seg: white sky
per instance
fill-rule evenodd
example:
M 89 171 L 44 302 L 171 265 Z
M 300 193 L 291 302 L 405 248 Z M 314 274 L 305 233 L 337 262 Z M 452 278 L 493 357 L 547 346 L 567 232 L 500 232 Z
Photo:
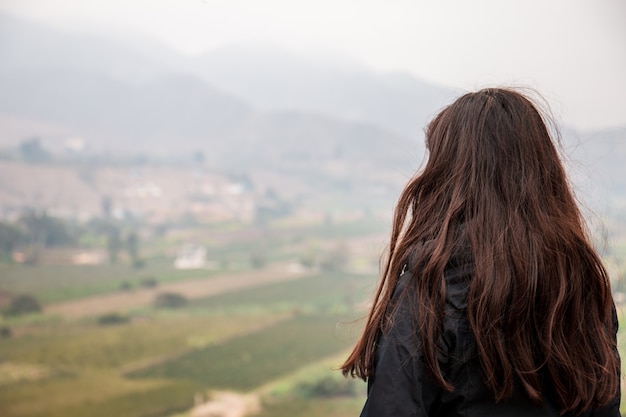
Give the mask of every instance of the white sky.
M 408 71 L 421 78 L 464 89 L 472 89 L 495 84 L 521 84 L 536 88 L 548 99 L 556 116 L 569 125 L 584 129 L 626 125 L 626 0 L 317 0 L 313 1 L 291 0 L 0 0 L 0 11 L 40 21 L 70 31 L 89 30 L 117 35 L 139 32 L 187 54 L 198 54 L 209 49 L 234 43 L 259 42 L 279 45 L 295 51 L 327 50 L 364 63 L 376 70 Z

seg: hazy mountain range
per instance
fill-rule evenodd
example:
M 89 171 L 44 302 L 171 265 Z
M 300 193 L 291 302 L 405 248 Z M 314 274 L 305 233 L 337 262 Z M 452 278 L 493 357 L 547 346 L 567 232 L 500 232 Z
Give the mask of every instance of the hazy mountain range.
M 343 62 L 322 63 L 267 46 L 235 46 L 214 51 L 195 58 L 186 57 L 146 39 L 135 39 L 123 42 L 96 36 L 71 34 L 0 14 L 0 147 L 10 147 L 29 137 L 40 137 L 44 145 L 55 146 L 71 137 L 81 138 L 92 152 L 182 155 L 202 150 L 210 164 L 221 168 L 250 166 L 290 170 L 321 171 L 331 161 L 370 175 L 373 169 L 409 173 L 418 166 L 423 154 L 422 129 L 427 121 L 459 92 L 425 82 L 407 74 L 379 74 L 353 63 Z M 625 128 L 579 134 L 565 128 L 564 146 L 576 161 L 572 166 L 589 166 L 576 174 L 579 183 L 607 183 L 608 195 L 626 195 L 626 181 L 622 162 L 626 157 L 626 132 Z M 599 178 L 587 181 L 587 172 Z

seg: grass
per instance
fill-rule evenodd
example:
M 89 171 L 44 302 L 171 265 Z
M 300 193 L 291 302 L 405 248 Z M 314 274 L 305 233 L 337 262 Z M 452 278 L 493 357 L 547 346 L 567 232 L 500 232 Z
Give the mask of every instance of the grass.
M 294 370 L 303 365 L 319 359 L 346 348 L 345 342 L 341 342 L 336 335 L 336 318 L 326 315 L 298 316 L 291 320 L 282 322 L 261 332 L 249 334 L 236 338 L 224 344 L 219 344 L 196 350 L 174 360 L 163 363 L 151 368 L 131 374 L 134 378 L 167 378 L 192 380 L 208 388 L 231 389 L 241 391 L 250 390 L 264 383 Z
M 189 409 L 193 404 L 192 393 L 198 390 L 197 386 L 185 381 L 169 381 L 161 385 L 148 389 L 134 391 L 95 403 L 83 403 L 51 413 L 44 413 L 43 416 L 48 417 L 84 416 L 95 417 L 130 417 L 163 416 L 178 411 Z
M 351 305 L 368 297 L 371 287 L 371 278 L 335 272 L 333 273 L 322 273 L 292 281 L 266 285 L 261 287 L 242 290 L 235 293 L 228 293 L 217 296 L 197 299 L 191 301 L 190 306 L 194 308 L 204 308 L 224 313 L 242 311 L 292 310 L 296 309 L 300 310 L 313 309 L 319 311 L 333 312 L 349 309 Z
M 279 221 L 272 225 L 273 229 L 269 232 L 271 236 L 281 237 L 283 243 L 290 244 L 286 246 L 291 247 L 294 243 L 316 241 L 330 243 L 368 236 L 386 235 L 389 229 L 389 224 L 378 219 L 374 218 L 367 218 L 353 221 L 341 222 L 324 222 L 312 224 L 300 224 L 287 221 Z
M 71 322 L 43 325 L 24 326 L 15 330 L 16 335 L 10 339 L 3 340 L 0 345 L 0 357 L 5 361 L 82 369 L 98 368 L 105 369 L 114 369 L 140 360 L 213 343 L 240 335 L 258 327 L 276 322 L 280 317 L 273 315 L 213 317 L 199 316 L 162 316 L 140 319 L 127 324 L 107 326 L 99 326 L 90 321 Z
M 0 386 L 13 384 L 17 382 L 32 381 L 36 381 L 50 376 L 51 372 L 47 367 L 38 365 L 13 363 L 4 361 L 6 362 L 0 362 Z
M 288 401 L 283 401 L 275 403 L 266 403 L 259 414 L 255 414 L 255 417 L 291 417 L 295 416 L 302 417 L 319 417 L 323 416 L 344 417 L 354 417 L 358 416 L 363 406 L 364 398 L 360 397 L 337 397 L 328 399 L 312 398 L 295 398 Z
M 53 378 L 44 379 L 26 384 L 14 384 L 0 389 L 0 410 L 3 416 L 20 417 L 55 417 L 84 416 L 97 417 L 101 416 L 138 417 L 149 415 L 164 415 L 190 407 L 192 403 L 192 395 L 198 387 L 188 381 L 167 381 L 163 380 L 137 381 L 125 380 L 115 373 L 100 370 L 83 372 L 76 374 L 69 373 Z
M 31 294 L 44 304 L 48 304 L 119 291 L 125 285 L 138 288 L 146 278 L 152 278 L 161 283 L 206 277 L 225 271 L 191 270 L 183 271 L 174 269 L 172 258 L 161 256 L 147 259 L 144 268 L 136 269 L 126 263 L 94 265 L 29 265 L 0 263 L 0 290 L 15 294 Z M 259 250 L 268 262 L 283 261 L 296 258 L 294 254 L 288 250 L 296 241 L 304 239 L 316 239 L 329 240 L 363 236 L 385 230 L 380 222 L 362 220 L 335 224 L 317 224 L 293 228 L 269 227 L 253 227 L 248 231 L 237 229 L 231 231 L 237 235 L 236 239 L 227 243 L 211 243 L 211 229 L 201 230 L 208 244 L 208 258 L 215 261 L 229 272 L 234 269 L 238 270 L 250 268 L 251 254 Z M 264 241 L 262 247 L 258 244 L 260 240 Z M 224 235 L 228 242 L 228 234 Z
M 204 389 L 199 384 L 186 378 L 169 378 L 129 379 L 123 376 L 124 370 L 140 368 L 149 363 L 157 363 L 173 353 L 192 351 L 272 325 L 284 318 L 275 315 L 253 316 L 197 316 L 180 314 L 158 314 L 151 318 L 115 326 L 96 326 L 92 320 L 42 326 L 32 325 L 18 327 L 13 338 L 0 341 L 1 370 L 0 375 L 0 416 L 129 416 L 165 415 L 191 407 L 194 392 Z
M 95 319 L 65 320 L 24 320 L 11 323 L 12 337 L 0 342 L 0 355 L 10 373 L 0 385 L 0 414 L 4 416 L 128 416 L 167 415 L 190 408 L 193 394 L 211 388 L 248 390 L 289 373 L 308 363 L 345 349 L 348 343 L 336 334 L 337 315 L 319 313 L 341 304 L 358 277 L 338 273 L 280 283 L 199 300 L 182 309 L 162 311 L 144 309 L 132 316 L 130 322 L 111 326 L 98 326 Z M 304 310 L 318 313 L 311 315 L 302 314 Z M 298 308 L 302 313 L 293 315 Z
M 186 307 L 176 310 L 155 310 L 147 306 L 133 310 L 128 323 L 106 326 L 98 325 L 96 319 L 67 319 L 45 315 L 3 322 L 11 328 L 12 337 L 0 339 L 0 413 L 3 417 L 44 416 L 111 416 L 130 417 L 161 416 L 182 412 L 191 408 L 194 393 L 214 389 L 252 390 L 263 397 L 263 408 L 258 417 L 308 416 L 357 416 L 364 402 L 364 388 L 351 397 L 307 397 L 306 388 L 330 376 L 341 377 L 333 370 L 353 342 L 356 326 L 337 329 L 337 324 L 350 319 L 351 308 L 370 297 L 376 277 L 333 272 L 320 274 L 216 296 L 190 300 Z M 124 281 L 136 286 L 149 275 L 161 282 L 207 277 L 207 271 L 174 271 L 168 258 L 150 259 L 145 269 L 135 270 L 126 265 L 102 265 L 98 267 L 0 265 L 0 290 L 36 293 L 45 303 L 116 291 Z M 262 246 L 268 259 L 296 257 L 310 240 L 328 243 L 339 237 L 361 236 L 379 229 L 378 225 L 363 229 L 364 221 L 338 225 L 322 224 L 268 230 Z M 259 243 L 244 234 L 226 244 L 209 246 L 209 258 L 230 260 L 229 271 L 234 265 L 243 266 Z M 626 323 L 622 313 L 619 340 L 622 357 L 626 359 Z
M 16 294 L 30 294 L 36 297 L 42 303 L 47 304 L 113 292 L 120 291 L 121 286 L 126 283 L 134 287 L 139 287 L 144 279 L 152 278 L 161 283 L 207 277 L 218 271 L 190 270 L 183 271 L 174 269 L 171 260 L 163 258 L 148 260 L 145 267 L 141 269 L 136 269 L 124 264 L 82 265 L 23 265 L 19 264 L 7 265 L 0 265 L 0 290 Z

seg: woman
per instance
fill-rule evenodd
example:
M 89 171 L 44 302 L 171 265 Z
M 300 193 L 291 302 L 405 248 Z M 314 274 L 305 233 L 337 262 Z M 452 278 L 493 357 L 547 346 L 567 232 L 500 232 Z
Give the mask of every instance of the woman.
M 388 258 L 363 334 L 342 368 L 344 374 L 368 380 L 368 399 L 360 416 L 600 416 L 619 416 L 620 366 L 616 343 L 617 320 L 606 271 L 589 241 L 557 151 L 543 117 L 529 99 L 515 90 L 491 88 L 464 95 L 438 114 L 427 128 L 426 137 L 429 157 L 424 169 L 405 186 L 395 211 Z

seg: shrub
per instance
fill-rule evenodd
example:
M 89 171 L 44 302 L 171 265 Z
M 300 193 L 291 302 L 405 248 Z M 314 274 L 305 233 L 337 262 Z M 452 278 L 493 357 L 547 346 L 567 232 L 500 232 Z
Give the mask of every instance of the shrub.
M 12 336 L 12 332 L 10 327 L 6 326 L 1 326 L 0 329 L 0 338 L 9 338 Z
M 326 398 L 341 396 L 353 396 L 357 395 L 356 384 L 356 380 L 349 378 L 345 378 L 342 376 L 326 376 L 322 378 L 314 381 L 308 381 L 297 384 L 296 391 L 299 395 L 306 398 L 313 398 L 317 397 Z
M 187 298 L 182 295 L 176 293 L 172 293 L 166 292 L 168 293 L 162 293 L 158 294 L 154 301 L 154 306 L 157 308 L 178 308 L 182 307 L 187 304 Z
M 327 254 L 323 258 L 320 262 L 320 266 L 321 270 L 326 272 L 341 271 L 345 270 L 349 259 L 347 249 L 344 245 L 338 245 L 335 249 Z
M 10 316 L 24 315 L 27 314 L 37 313 L 41 311 L 41 306 L 39 302 L 35 297 L 31 295 L 26 294 L 24 295 L 20 295 L 14 298 L 6 310 L 6 314 Z
M 98 324 L 103 325 L 112 325 L 128 323 L 130 321 L 130 317 L 117 313 L 109 313 L 101 316 L 97 319 Z
M 260 269 L 264 267 L 267 263 L 267 258 L 264 252 L 258 251 L 253 251 L 253 252 L 250 257 L 250 263 L 253 269 Z
M 140 282 L 140 284 L 141 286 L 147 288 L 153 288 L 157 286 L 158 285 L 158 281 L 154 278 L 153 277 L 149 277 L 144 279 Z

